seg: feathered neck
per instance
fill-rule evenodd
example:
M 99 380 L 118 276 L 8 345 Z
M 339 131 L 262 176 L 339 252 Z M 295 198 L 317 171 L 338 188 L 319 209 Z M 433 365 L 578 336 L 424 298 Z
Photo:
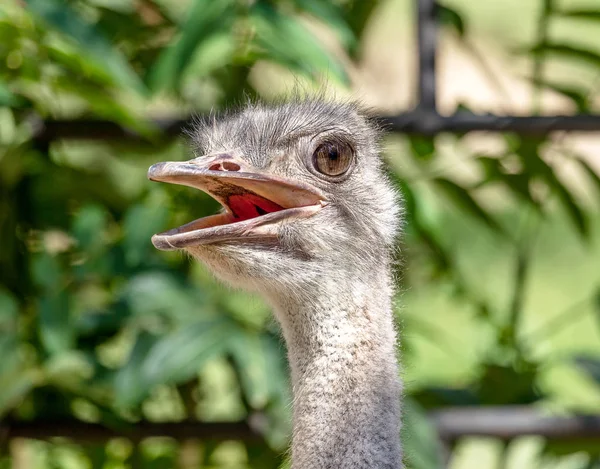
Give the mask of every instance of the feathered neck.
M 313 282 L 310 289 L 304 288 L 293 295 L 273 300 L 277 318 L 283 327 L 291 368 L 294 400 L 293 415 L 292 469 L 397 469 L 402 467 L 402 455 L 400 441 L 400 410 L 401 388 L 397 359 L 396 336 L 392 312 L 392 283 L 389 265 L 381 265 L 367 273 L 348 273 L 342 278 Z

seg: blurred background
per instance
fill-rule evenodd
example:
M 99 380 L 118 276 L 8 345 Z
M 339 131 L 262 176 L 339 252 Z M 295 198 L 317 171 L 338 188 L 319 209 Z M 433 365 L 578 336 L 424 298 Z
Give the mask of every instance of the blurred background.
M 298 86 L 361 100 L 376 115 L 389 117 L 412 111 L 418 103 L 417 7 L 412 0 L 3 0 L 0 15 L 0 468 L 287 468 L 290 404 L 284 348 L 268 308 L 259 298 L 223 287 L 200 265 L 180 253 L 157 252 L 150 243 L 151 234 L 217 211 L 217 203 L 196 190 L 148 183 L 145 170 L 154 162 L 191 157 L 180 131 L 188 116 L 226 108 L 252 96 L 270 100 Z M 533 132 L 525 122 L 517 132 L 431 133 L 420 131 L 390 132 L 383 141 L 384 155 L 406 202 L 406 229 L 402 243 L 396 308 L 406 393 L 404 441 L 409 469 L 600 468 L 600 419 L 587 416 L 586 431 L 571 431 L 572 415 L 600 415 L 600 132 Z M 440 114 L 568 115 L 600 113 L 600 3 L 596 0 L 504 0 L 500 2 L 445 0 L 438 5 L 437 106 Z M 495 413 L 486 435 L 461 430 L 461 418 L 451 419 L 444 432 L 439 417 L 446 408 L 482 412 L 491 405 Z M 538 435 L 519 436 L 512 417 L 530 422 L 552 414 L 551 425 Z M 502 421 L 516 434 L 493 430 Z M 596 119 L 578 121 L 589 130 Z

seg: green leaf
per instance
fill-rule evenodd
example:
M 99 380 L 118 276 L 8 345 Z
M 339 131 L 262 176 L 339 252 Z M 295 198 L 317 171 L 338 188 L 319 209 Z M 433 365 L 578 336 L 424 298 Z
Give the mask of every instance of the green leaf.
M 576 365 L 598 384 L 600 384 L 600 359 L 593 357 L 579 356 L 574 359 Z
M 598 195 L 600 195 L 600 176 L 596 170 L 592 168 L 585 158 L 580 157 L 575 159 L 580 165 L 589 178 L 594 184 L 596 188 Z
M 141 368 L 141 374 L 142 382 L 149 386 L 165 383 L 176 383 L 183 382 L 196 375 L 206 361 L 225 352 L 229 345 L 230 338 L 235 331 L 235 324 L 225 317 L 215 319 L 198 321 L 181 328 L 157 341 L 155 345 L 150 349 Z
M 88 67 L 84 64 L 85 58 L 77 57 L 72 57 L 72 60 L 67 59 L 68 53 L 52 53 L 54 58 L 60 56 L 62 62 L 71 65 L 70 73 L 54 78 L 53 85 L 56 90 L 76 99 L 80 98 L 97 118 L 105 118 L 122 125 L 144 136 L 151 137 L 154 129 L 152 123 L 146 120 L 127 102 L 121 102 L 111 86 L 105 84 L 82 79 L 76 81 L 72 80 L 72 73 L 82 69 L 82 75 L 86 75 L 85 71 Z
M 15 371 L 16 368 L 20 365 L 21 359 L 18 348 L 20 344 L 20 342 L 16 335 L 4 332 L 0 334 L 0 353 L 3 358 L 0 362 L 0 381 L 9 374 Z
M 584 239 L 588 239 L 590 234 L 588 221 L 585 213 L 579 206 L 573 196 L 557 177 L 553 169 L 544 160 L 539 153 L 539 148 L 542 143 L 542 140 L 527 138 L 520 138 L 515 150 L 527 172 L 533 176 L 537 175 L 543 179 L 558 197 L 578 232 Z
M 433 408 L 456 406 L 471 406 L 480 405 L 481 402 L 471 389 L 465 388 L 428 387 L 411 394 L 411 398 L 416 400 L 422 406 L 428 409 Z
M 57 257 L 46 253 L 43 253 L 33 258 L 31 269 L 33 279 L 36 284 L 45 290 L 51 292 L 56 292 L 61 288 L 62 282 L 62 269 Z
M 403 405 L 403 418 L 402 439 L 408 467 L 412 469 L 441 469 L 443 466 L 440 456 L 440 449 L 438 446 L 439 439 L 434 428 L 428 419 L 423 409 L 412 399 L 407 398 Z
M 123 224 L 124 237 L 123 242 L 127 264 L 133 267 L 140 265 L 154 250 L 150 240 L 153 234 L 161 232 L 168 218 L 168 212 L 165 205 L 154 206 L 134 205 L 127 212 Z
M 588 93 L 584 90 L 571 86 L 552 82 L 548 80 L 532 80 L 532 84 L 547 88 L 570 99 L 577 107 L 577 111 L 581 113 L 586 113 L 590 111 Z
M 372 0 L 368 1 L 353 1 L 345 7 L 347 8 L 345 18 L 349 26 L 354 33 L 356 38 L 360 38 L 365 30 L 365 29 L 374 10 L 375 11 L 380 2 L 377 0 Z M 356 53 L 356 49 L 352 52 Z
M 196 320 L 201 315 L 206 316 L 214 313 L 208 296 L 199 286 L 188 287 L 177 280 L 173 274 L 157 271 L 146 270 L 131 278 L 124 292 L 124 297 L 134 315 L 146 316 L 156 314 L 163 314 L 176 321 L 186 322 L 190 320 Z
M 580 8 L 582 9 L 560 10 L 555 13 L 555 14 L 562 17 L 567 18 L 581 19 L 600 22 L 600 9 L 592 9 Z
M 136 341 L 132 349 L 127 362 L 116 374 L 114 380 L 114 386 L 116 397 L 116 403 L 118 407 L 129 408 L 138 405 L 148 394 L 150 390 L 142 378 L 142 366 L 145 361 L 150 350 L 156 344 L 158 337 L 145 331 L 140 331 L 137 336 Z
M 466 28 L 463 16 L 454 9 L 444 5 L 437 3 L 437 16 L 441 24 L 448 26 L 452 28 L 457 32 L 458 36 L 462 38 L 466 32 Z
M 75 343 L 75 334 L 71 319 L 69 304 L 69 298 L 65 290 L 57 292 L 50 292 L 41 297 L 38 303 L 38 310 L 39 318 L 38 333 L 45 350 L 51 355 L 62 353 L 72 348 Z
M 411 186 L 404 181 L 393 171 L 391 174 L 392 179 L 403 195 L 406 220 L 409 229 L 413 229 L 416 235 L 429 251 L 434 261 L 439 272 L 448 272 L 453 264 L 452 258 L 443 246 L 439 243 L 433 230 L 421 222 L 418 216 L 419 210 L 417 202 L 418 198 Z
M 15 328 L 18 315 L 18 303 L 15 297 L 10 292 L 5 290 L 0 285 L 0 333 L 4 332 L 11 331 Z
M 216 1 L 212 0 L 194 0 L 186 21 L 181 29 L 179 39 L 161 54 L 151 69 L 148 80 L 151 90 L 156 91 L 164 88 L 174 91 L 180 85 L 182 76 L 192 61 L 195 52 L 199 45 L 213 36 L 224 31 L 230 31 L 235 17 L 235 3 L 231 0 Z
M 530 175 L 526 173 L 515 174 L 511 173 L 506 173 L 503 168 L 500 159 L 486 156 L 480 156 L 475 159 L 484 170 L 486 177 L 482 185 L 489 182 L 499 182 L 503 184 L 518 197 L 532 206 L 540 213 L 542 213 L 541 206 L 532 196 L 529 187 L 530 179 Z
M 269 398 L 278 400 L 286 407 L 291 397 L 290 394 L 288 364 L 285 354 L 285 348 L 279 335 L 273 334 L 261 334 L 260 339 L 263 357 L 265 361 L 265 369 L 267 370 L 269 378 L 267 382 L 269 389 Z
M 32 370 L 28 370 L 24 371 L 21 371 L 10 376 L 0 377 L 0 416 L 1 416 L 9 411 L 21 401 L 35 387 L 39 380 L 39 373 Z
M 265 406 L 269 398 L 269 388 L 268 384 L 271 379 L 267 368 L 260 337 L 257 333 L 246 331 L 241 329 L 237 329 L 237 334 L 232 337 L 229 350 L 231 354 L 238 374 L 240 378 L 242 390 L 253 409 L 260 409 Z
M 299 20 L 291 16 L 282 14 L 265 3 L 256 3 L 253 7 L 250 19 L 256 30 L 256 36 L 254 40 L 258 47 L 264 51 L 267 58 L 286 66 L 309 77 L 313 78 L 319 73 L 329 72 L 342 83 L 348 83 L 348 77 L 342 65 L 324 49 L 311 32 L 302 25 Z
M 536 385 L 539 373 L 539 368 L 537 364 L 523 361 L 518 367 L 513 364 L 507 365 L 500 363 L 486 363 L 482 375 L 476 385 L 476 393 L 482 404 L 487 405 L 522 404 L 529 404 L 539 401 L 543 397 L 540 391 Z
M 21 97 L 16 95 L 10 91 L 8 87 L 4 83 L 0 82 L 0 107 L 20 107 L 25 104 L 25 100 Z
M 498 233 L 504 234 L 504 230 L 479 204 L 471 195 L 468 190 L 460 186 L 454 182 L 444 178 L 435 178 L 433 182 L 437 188 L 447 195 L 456 205 L 486 225 L 491 229 Z
M 410 146 L 413 153 L 415 155 L 420 159 L 425 160 L 430 160 L 434 157 L 435 153 L 435 145 L 433 137 L 429 137 L 417 135 L 413 135 L 409 137 Z
M 44 364 L 44 372 L 46 380 L 59 388 L 72 390 L 80 388 L 84 385 L 84 380 L 89 379 L 93 373 L 93 366 L 88 355 L 78 350 L 69 350 L 53 356 L 48 359 Z
M 340 6 L 332 2 L 325 2 L 321 0 L 296 0 L 296 4 L 303 10 L 312 15 L 322 20 L 336 31 L 343 45 L 347 48 L 352 49 L 356 47 L 357 43 L 354 33 L 345 20 Z
M 538 54 L 546 54 L 561 58 L 569 59 L 579 61 L 595 67 L 600 67 L 600 54 L 594 50 L 581 47 L 583 46 L 555 43 L 542 43 L 544 44 L 539 44 L 528 50 L 529 53 Z
M 78 211 L 73 220 L 72 233 L 77 240 L 79 248 L 89 253 L 96 253 L 99 251 L 103 251 L 105 247 L 104 234 L 108 220 L 108 215 L 104 207 L 97 205 L 86 205 Z
M 593 464 L 594 459 L 600 457 L 600 446 L 597 437 L 579 437 L 581 438 L 574 439 L 558 440 L 548 439 L 542 449 L 542 454 L 548 456 L 557 457 L 572 456 L 576 453 L 584 453 L 591 458 L 590 463 L 580 467 L 588 469 L 593 469 L 597 468 L 597 464 Z
M 110 43 L 94 25 L 82 17 L 79 13 L 63 0 L 26 0 L 29 10 L 41 18 L 47 23 L 65 35 L 75 40 L 81 49 L 88 56 L 93 58 L 96 64 L 96 72 L 110 76 L 118 83 L 142 93 L 144 92 L 144 85 L 128 62 L 124 55 Z

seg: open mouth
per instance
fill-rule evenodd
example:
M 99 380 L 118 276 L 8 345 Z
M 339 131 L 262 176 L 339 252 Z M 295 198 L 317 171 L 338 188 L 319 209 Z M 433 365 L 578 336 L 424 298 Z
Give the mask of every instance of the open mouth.
M 277 237 L 278 225 L 282 222 L 311 216 L 326 205 L 325 198 L 319 190 L 308 184 L 293 181 L 269 175 L 227 155 L 219 155 L 213 158 L 202 157 L 186 162 L 170 162 L 158 163 L 149 168 L 148 176 L 150 180 L 190 186 L 204 191 L 221 203 L 225 210 L 221 213 L 198 219 L 181 226 L 153 236 L 152 241 L 156 248 L 162 250 L 171 250 L 226 241 L 247 241 Z

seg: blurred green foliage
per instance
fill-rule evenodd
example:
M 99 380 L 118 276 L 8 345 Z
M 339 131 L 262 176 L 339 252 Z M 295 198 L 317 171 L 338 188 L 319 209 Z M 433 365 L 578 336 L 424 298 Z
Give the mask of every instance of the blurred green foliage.
M 177 254 L 158 253 L 149 242 L 151 234 L 215 211 L 217 204 L 207 196 L 183 189 L 152 186 L 145 179 L 146 168 L 153 162 L 187 157 L 183 142 L 168 140 L 146 119 L 149 113 L 208 111 L 258 94 L 248 76 L 258 61 L 272 62 L 310 79 L 349 85 L 348 64 L 361 60 L 363 34 L 382 1 L 270 0 L 191 0 L 184 2 L 164 0 L 8 0 L 0 8 L 0 417 L 33 423 L 50 419 L 76 419 L 122 429 L 137 421 L 232 421 L 259 416 L 264 442 L 177 442 L 158 438 L 135 446 L 118 439 L 100 445 L 54 442 L 7 442 L 0 431 L 0 468 L 25 458 L 19 467 L 224 467 L 275 468 L 285 463 L 290 401 L 284 347 L 267 308 L 259 299 L 222 287 L 200 266 Z M 423 413 L 439 406 L 546 403 L 567 410 L 600 410 L 600 292 L 598 232 L 600 189 L 597 160 L 577 153 L 562 137 L 529 138 L 512 134 L 499 137 L 498 151 L 473 152 L 466 136 L 389 136 L 385 148 L 392 175 L 405 196 L 407 226 L 402 246 L 405 272 L 399 285 L 403 359 L 407 376 L 405 443 L 409 468 L 430 469 L 441 466 L 434 434 Z M 600 9 L 560 9 L 546 0 L 541 11 L 538 41 L 513 52 L 532 61 L 531 84 L 537 94 L 548 88 L 572 101 L 580 113 L 594 111 L 594 90 L 576 83 L 558 83 L 544 76 L 545 61 L 569 59 L 599 71 L 600 51 L 551 38 L 548 23 L 565 19 L 598 23 Z M 41 119 L 98 117 L 123 125 L 143 137 L 138 144 L 118 142 L 36 141 Z M 588 441 L 538 445 L 538 465 L 582 454 L 580 467 L 594 467 L 600 456 Z M 440 7 L 440 23 L 470 51 L 469 23 L 461 12 L 447 5 Z M 587 346 L 579 348 L 578 336 L 560 348 L 551 338 L 586 316 Z M 532 312 L 533 296 L 551 297 L 557 281 L 570 307 Z M 331 52 L 309 28 L 315 21 L 327 26 L 346 56 Z M 562 377 L 579 375 L 573 385 L 588 397 L 582 406 Z M 543 279 L 565 272 L 555 283 Z M 541 111 L 534 99 L 531 112 Z

